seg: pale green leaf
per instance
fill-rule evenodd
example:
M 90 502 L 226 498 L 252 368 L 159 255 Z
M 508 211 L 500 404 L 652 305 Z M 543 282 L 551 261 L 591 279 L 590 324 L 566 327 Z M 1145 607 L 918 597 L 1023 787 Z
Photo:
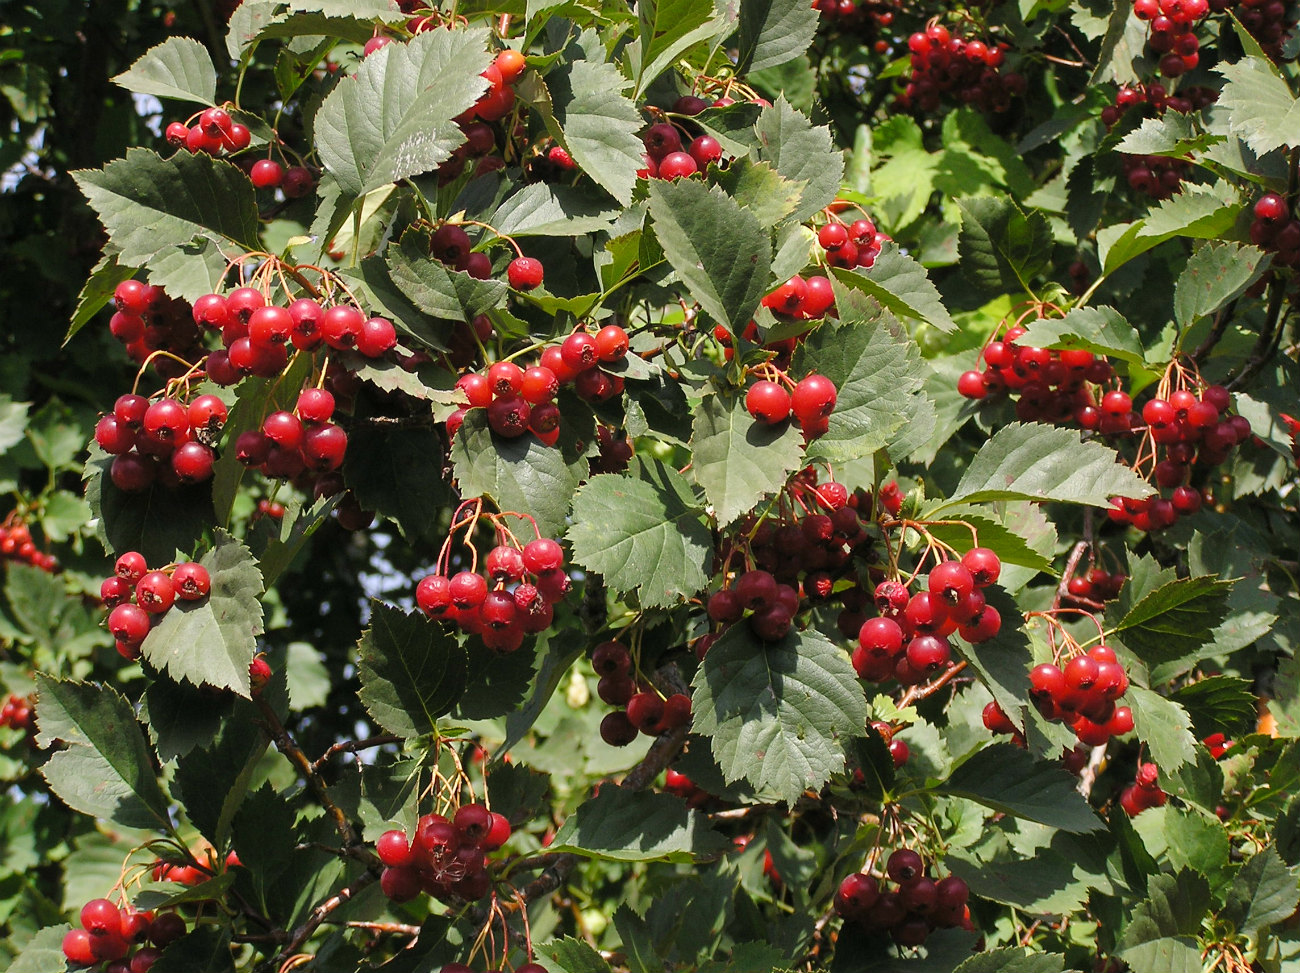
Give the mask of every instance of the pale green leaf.
M 129 69 L 113 78 L 114 82 L 135 93 L 192 102 L 209 106 L 215 104 L 217 76 L 210 55 L 202 43 L 187 37 L 172 37 L 148 51 L 134 62 Z
M 1076 308 L 1061 318 L 1040 318 L 1029 323 L 1024 334 L 1014 344 L 1023 347 L 1037 347 L 1053 349 L 1082 349 L 1135 364 L 1143 364 L 1145 360 L 1141 338 L 1131 324 L 1116 309 L 1106 306 Z
M 692 471 L 695 481 L 702 487 L 720 526 L 728 525 L 753 508 L 758 501 L 782 490 L 789 474 L 801 466 L 802 454 L 801 436 L 793 422 L 784 422 L 774 426 L 754 420 L 745 409 L 743 398 L 737 395 L 708 395 L 695 412 L 692 441 L 693 457 Z

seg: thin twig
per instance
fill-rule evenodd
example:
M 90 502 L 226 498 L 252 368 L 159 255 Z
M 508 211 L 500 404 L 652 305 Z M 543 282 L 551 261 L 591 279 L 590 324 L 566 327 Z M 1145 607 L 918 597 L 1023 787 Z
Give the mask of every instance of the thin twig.
M 393 743 L 401 743 L 403 738 L 394 734 L 380 734 L 366 739 L 346 741 L 333 744 L 312 765 L 313 771 L 318 771 L 327 764 L 332 757 L 340 753 L 352 753 L 361 750 Z

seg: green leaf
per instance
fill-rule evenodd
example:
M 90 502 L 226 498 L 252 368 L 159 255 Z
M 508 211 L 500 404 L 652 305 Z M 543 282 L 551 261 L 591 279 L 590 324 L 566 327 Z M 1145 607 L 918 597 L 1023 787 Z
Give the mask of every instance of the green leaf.
M 1224 620 L 1233 583 L 1211 576 L 1172 580 L 1144 594 L 1133 604 L 1122 598 L 1118 606 L 1126 610 L 1112 630 L 1121 634 L 1123 643 L 1146 662 L 1156 664 L 1167 662 L 1194 651 L 1212 639 L 1214 628 Z
M 775 227 L 797 207 L 804 185 L 792 182 L 779 174 L 768 163 L 754 163 L 747 158 L 739 158 L 730 163 L 726 169 L 718 170 L 713 181 L 727 192 L 741 207 L 755 216 L 763 227 Z M 802 260 L 797 269 L 801 269 L 807 261 L 807 250 L 805 246 Z
M 1126 135 L 1114 148 L 1118 151 L 1126 154 L 1143 155 L 1162 155 L 1184 158 L 1194 152 L 1200 152 L 1223 140 L 1225 136 L 1199 132 L 1194 121 L 1194 115 L 1177 112 L 1169 112 L 1161 116 L 1144 119 L 1136 129 Z
M 566 466 L 560 449 L 545 446 L 531 432 L 512 440 L 498 436 L 490 430 L 483 410 L 470 410 L 452 444 L 451 455 L 455 477 L 463 497 L 488 496 L 499 510 L 509 510 L 533 516 L 544 536 L 559 537 L 565 528 L 569 505 L 577 480 L 573 470 Z
M 1201 973 L 1203 967 L 1199 948 L 1195 941 L 1189 937 L 1163 938 L 1146 941 L 1127 948 L 1119 955 L 1132 970 L 1144 973 Z
M 1146 363 L 1141 338 L 1134 327 L 1116 310 L 1107 306 L 1075 308 L 1059 319 L 1040 318 L 1028 324 L 1025 334 L 1015 342 L 1017 346 L 1056 349 L 1084 349 L 1099 355 L 1105 355 L 1138 365 Z
M 339 83 L 324 100 L 314 118 L 315 143 L 326 170 L 332 174 L 346 193 L 358 197 L 393 182 L 434 170 L 464 141 L 464 135 L 452 119 L 471 106 L 488 86 L 481 74 L 492 60 L 486 49 L 488 32 L 481 28 L 424 31 L 404 43 L 390 44 L 365 58 L 352 76 Z
M 252 554 L 239 541 L 223 531 L 217 529 L 215 544 L 198 562 L 207 569 L 212 583 L 209 597 L 196 601 L 177 599 L 172 608 L 161 617 L 145 639 L 142 648 L 143 657 L 157 669 L 164 670 L 175 680 L 230 690 L 246 698 L 250 695 L 249 668 L 256 651 L 257 637 L 262 631 L 262 606 L 258 599 L 263 587 L 262 577 Z
M 391 280 L 412 303 L 427 315 L 469 322 L 477 315 L 502 305 L 509 291 L 506 282 L 494 279 L 478 280 L 467 273 L 449 268 L 420 250 L 416 239 L 408 235 L 399 246 L 388 251 L 388 266 Z
M 588 857 L 619 861 L 661 861 L 690 862 L 719 852 L 730 845 L 728 840 L 711 828 L 703 815 L 687 808 L 685 801 L 673 795 L 633 790 L 613 785 L 601 786 L 597 795 L 584 803 L 565 821 L 547 850 L 551 852 L 569 852 Z
M 286 512 L 278 527 L 259 554 L 259 565 L 265 587 L 270 588 L 280 576 L 291 566 L 310 538 L 323 523 L 337 502 L 338 497 L 323 497 L 308 506 L 302 506 L 291 499 L 285 504 Z
M 219 729 L 211 744 L 191 750 L 177 760 L 172 786 L 188 818 L 215 847 L 226 847 L 235 815 L 241 807 L 271 741 L 262 728 L 260 713 L 253 703 L 235 698 L 232 710 L 220 723 Z M 276 672 L 263 692 L 263 699 L 283 698 L 283 673 Z
M 37 742 L 45 748 L 64 743 L 66 748 L 56 751 L 40 770 L 53 791 L 75 811 L 110 820 L 124 827 L 170 830 L 166 797 L 159 786 L 143 734 L 130 703 L 111 687 L 86 682 L 64 681 L 38 672 Z
M 1181 328 L 1188 328 L 1200 317 L 1214 313 L 1229 302 L 1236 299 L 1258 276 L 1264 256 L 1263 252 L 1254 246 L 1215 241 L 1200 247 L 1189 259 L 1175 285 L 1174 300 L 1174 318 Z
M 535 952 L 549 959 L 556 968 L 564 973 L 610 973 L 611 968 L 596 949 L 583 940 L 570 937 L 566 937 L 535 945 Z
M 1148 746 L 1151 758 L 1163 773 L 1172 773 L 1196 758 L 1196 741 L 1190 730 L 1191 724 L 1187 713 L 1182 707 L 1160 695 L 1136 685 L 1130 685 L 1124 698 L 1133 712 L 1136 735 Z
M 268 913 L 273 900 L 270 893 L 275 883 L 288 867 L 295 852 L 295 810 L 268 782 L 247 796 L 234 816 L 232 824 L 232 842 L 253 888 L 254 901 Z
M 814 126 L 805 115 L 797 110 L 781 95 L 771 106 L 763 108 L 754 127 L 758 142 L 755 155 L 757 161 L 770 163 L 781 175 L 792 182 L 805 184 L 800 204 L 789 219 L 794 222 L 801 222 L 833 201 L 839 191 L 844 167 L 843 155 L 834 148 L 829 128 L 822 126 Z
M 1106 508 L 1110 497 L 1147 497 L 1154 490 L 1129 469 L 1117 463 L 1114 451 L 1095 442 L 1083 442 L 1077 432 L 1031 423 L 1012 423 L 999 430 L 982 446 L 971 462 L 952 496 L 930 514 L 963 503 L 993 500 L 1018 500 L 1071 502 Z
M 761 642 L 744 623 L 730 627 L 709 651 L 693 680 L 694 730 L 709 735 L 713 753 L 728 783 L 744 778 L 757 787 L 774 791 L 782 800 L 792 805 L 805 789 L 817 790 L 845 766 L 845 747 L 850 739 L 862 735 L 867 715 L 866 701 L 846 653 L 815 630 L 792 630 L 779 642 Z
M 223 926 L 198 926 L 165 948 L 150 968 L 158 973 L 234 973 L 235 966 L 231 948 L 231 931 Z
M 719 21 L 715 19 L 713 3 L 708 0 L 642 0 L 637 5 L 639 56 L 635 73 L 636 91 L 641 92 L 693 45 L 716 35 L 719 29 Z
M 621 93 L 628 83 L 613 64 L 600 60 L 575 61 L 546 75 L 546 83 L 550 91 L 555 118 L 561 129 L 561 142 L 580 168 L 624 206 L 631 204 L 637 170 L 643 167 L 644 146 L 637 134 L 643 123 L 635 104 Z
M 444 530 L 430 512 L 447 503 L 448 487 L 443 474 L 445 449 L 441 435 L 434 429 L 431 415 L 423 425 L 377 425 L 367 428 L 365 436 L 350 436 L 342 470 L 345 482 L 365 509 L 374 510 L 395 521 L 408 540 L 432 540 Z
M 916 344 L 890 315 L 877 312 L 862 295 L 849 292 L 839 302 L 840 326 L 833 330 L 825 325 L 812 332 L 799 346 L 792 365 L 798 373 L 817 372 L 831 380 L 837 388 L 836 405 L 829 418 L 828 431 L 809 445 L 809 455 L 820 455 L 836 463 L 868 456 L 889 444 L 891 437 L 912 418 L 924 379 L 924 367 Z
M 1046 270 L 1050 263 L 1052 236 L 1046 218 L 1037 211 L 1024 212 L 1009 196 L 989 197 L 958 198 L 956 204 L 962 216 L 958 247 L 963 272 L 975 287 L 988 292 L 1034 294 L 1032 281 Z
M 100 170 L 80 170 L 72 175 L 104 225 L 121 263 L 133 266 L 146 266 L 161 252 L 188 244 L 198 236 L 220 243 L 234 243 L 249 250 L 258 250 L 259 226 L 255 190 L 245 174 L 233 164 L 204 153 L 177 152 L 165 159 L 144 148 L 131 148 L 124 159 L 111 162 Z
M 200 42 L 187 37 L 172 37 L 151 49 L 135 61 L 128 70 L 114 77 L 113 82 L 135 93 L 194 102 L 207 106 L 215 104 L 217 76 L 208 51 Z
M 619 592 L 635 592 L 642 608 L 674 605 L 681 598 L 690 598 L 707 585 L 713 550 L 712 535 L 701 519 L 702 513 L 682 475 L 654 458 L 643 462 L 629 475 L 597 474 L 581 487 L 574 498 L 572 521 L 567 536 L 572 548 L 574 562 L 588 570 L 602 574 L 609 585 Z
M 800 0 L 747 0 L 739 5 L 738 53 L 735 70 L 738 76 L 781 65 L 804 53 L 811 43 L 816 30 L 819 14 L 811 5 Z
M 437 728 L 437 718 L 451 711 L 462 695 L 466 685 L 467 659 L 465 649 L 437 623 L 418 613 L 403 613 L 399 608 L 372 601 L 371 623 L 358 644 L 358 672 L 361 685 L 359 695 L 367 711 L 387 731 L 408 737 L 431 733 Z
M 954 969 L 954 973 L 1061 973 L 1065 968 L 1065 956 L 1054 953 L 1032 953 L 1025 948 L 1015 947 L 1001 947 L 985 951 L 962 962 Z
M 575 187 L 535 183 L 524 187 L 503 202 L 490 220 L 499 234 L 514 237 L 537 236 L 574 236 L 609 229 L 619 210 Z
M 1254 854 L 1237 875 L 1229 891 L 1225 914 L 1245 935 L 1255 937 L 1267 928 L 1289 917 L 1300 904 L 1300 872 L 1284 863 L 1278 854 L 1276 847 L 1271 844 Z
M 1253 150 L 1260 155 L 1296 142 L 1295 132 L 1300 122 L 1300 106 L 1286 81 L 1279 77 L 1261 59 L 1248 57 L 1234 64 L 1221 64 L 1215 69 L 1228 80 L 1220 92 L 1217 107 L 1228 110 L 1229 130 L 1240 137 Z
M 1097 232 L 1098 254 L 1104 273 L 1108 275 L 1128 261 L 1165 241 L 1178 236 L 1199 239 L 1214 239 L 1231 233 L 1241 206 L 1236 203 L 1223 200 L 1213 191 L 1190 186 L 1174 196 L 1160 202 L 1146 218 L 1132 223 L 1105 227 Z
M 79 293 L 76 309 L 72 317 L 65 343 L 69 340 L 94 318 L 96 314 L 113 300 L 115 288 L 122 282 L 135 276 L 137 269 L 117 263 L 116 254 L 106 252 L 91 272 Z
M 1197 736 L 1203 738 L 1217 732 L 1224 732 L 1230 736 L 1249 731 L 1257 715 L 1258 699 L 1253 691 L 1250 680 L 1219 674 L 1182 686 L 1171 695 L 1171 699 L 1188 711 Z
M 832 272 L 841 283 L 868 294 L 888 310 L 901 317 L 927 322 L 944 333 L 954 332 L 957 326 L 942 303 L 938 290 L 930 280 L 921 264 L 901 251 L 891 242 L 885 242 L 872 267 L 852 270 L 836 267 Z
M 1053 571 L 1051 558 L 1044 552 L 1031 548 L 1023 538 L 1003 524 L 981 515 L 965 511 L 950 511 L 946 515 L 946 520 L 955 520 L 961 523 L 942 523 L 930 525 L 926 528 L 934 537 L 963 554 L 975 546 L 975 539 L 966 525 L 973 527 L 978 531 L 979 546 L 988 548 L 996 553 L 1003 564 L 1019 565 L 1043 572 Z
M 692 117 L 692 122 L 699 125 L 705 133 L 717 139 L 726 154 L 741 157 L 745 156 L 760 145 L 754 129 L 762 108 L 756 103 L 741 101 L 729 106 L 711 107 Z
M 234 697 L 224 694 L 218 694 L 177 683 L 161 674 L 153 674 L 145 691 L 143 717 L 160 760 L 167 764 L 197 747 L 206 747 L 212 743 L 224 721 L 232 714 Z
M 704 491 L 720 526 L 728 525 L 747 512 L 761 499 L 779 492 L 784 486 L 788 475 L 802 464 L 802 447 L 800 434 L 793 423 L 787 422 L 774 426 L 754 420 L 748 413 L 740 395 L 711 395 L 705 397 L 695 413 L 692 442 L 694 479 Z
M 1151 971 L 1155 973 L 1197 973 L 1201 968 L 1199 950 L 1195 938 L 1211 904 L 1210 888 L 1204 877 L 1187 871 L 1174 875 L 1164 873 L 1151 876 L 1147 883 L 1148 898 L 1139 904 L 1117 947 L 1117 953 L 1136 971 Z
M 1036 759 L 1023 749 L 1009 743 L 999 743 L 983 747 L 955 769 L 947 780 L 937 786 L 936 792 L 969 799 L 993 810 L 1029 820 L 1072 833 L 1084 833 L 1101 829 L 1105 825 L 1076 790 L 1077 781 L 1057 763 Z
M 746 211 L 720 188 L 707 186 L 699 181 L 683 179 L 674 181 L 652 180 L 650 184 L 649 210 L 653 217 L 655 232 L 668 260 L 694 297 L 711 317 L 737 333 L 748 323 L 768 286 L 771 257 L 771 241 L 755 215 Z
M 68 923 L 64 923 L 57 926 L 48 927 L 40 930 L 29 940 L 7 968 L 6 973 L 54 973 L 68 968 L 62 946 L 62 940 L 71 927 Z
M 1217 874 L 1229 863 L 1230 841 L 1223 823 L 1208 813 L 1194 809 L 1183 809 L 1170 806 L 1165 812 L 1164 831 L 1167 842 L 1166 854 L 1175 867 L 1189 868 L 1208 876 Z

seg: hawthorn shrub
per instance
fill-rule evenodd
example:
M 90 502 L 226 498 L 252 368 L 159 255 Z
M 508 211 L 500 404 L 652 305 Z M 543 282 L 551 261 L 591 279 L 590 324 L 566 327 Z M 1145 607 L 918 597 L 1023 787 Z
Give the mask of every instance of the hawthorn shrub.
M 768 971 L 1284 971 L 1300 965 L 1300 610 L 1295 429 L 1300 408 L 1294 304 L 1300 259 L 1295 12 L 1281 0 L 983 4 L 951 9 L 877 0 L 464 4 L 429 10 L 415 0 L 247 0 L 184 10 L 133 4 L 5 5 L 6 240 L 12 243 L 0 421 L 4 580 L 0 611 L 0 916 L 9 971 Z

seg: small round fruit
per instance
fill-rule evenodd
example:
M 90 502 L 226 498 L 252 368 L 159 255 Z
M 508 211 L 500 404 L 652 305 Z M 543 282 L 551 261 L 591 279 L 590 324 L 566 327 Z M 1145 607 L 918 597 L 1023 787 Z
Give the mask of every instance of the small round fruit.
M 507 275 L 510 286 L 515 290 L 526 291 L 534 289 L 542 284 L 544 273 L 544 269 L 541 261 L 531 257 L 521 256 L 511 261 L 507 269 Z

